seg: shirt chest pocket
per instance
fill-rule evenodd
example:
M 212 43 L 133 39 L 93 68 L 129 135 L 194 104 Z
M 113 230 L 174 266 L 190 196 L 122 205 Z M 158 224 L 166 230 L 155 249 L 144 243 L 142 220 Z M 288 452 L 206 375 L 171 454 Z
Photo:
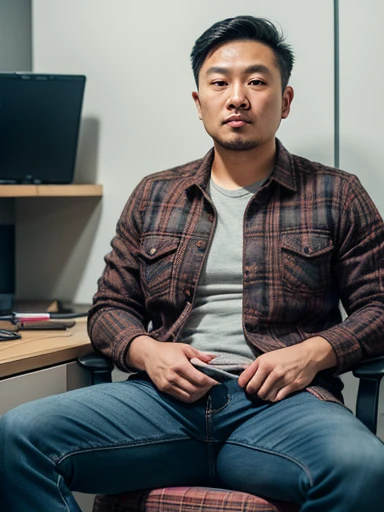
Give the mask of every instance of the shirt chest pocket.
M 332 241 L 327 234 L 309 233 L 290 233 L 282 235 L 281 243 L 282 263 L 282 273 L 283 285 L 286 291 L 305 294 L 312 293 L 321 293 L 331 285 L 331 262 L 333 245 Z
M 180 241 L 178 237 L 158 235 L 152 235 L 143 238 L 140 249 L 140 271 L 141 283 L 144 291 L 147 295 L 156 296 L 161 296 L 166 297 L 169 292 L 171 281 L 173 268 L 175 257 Z

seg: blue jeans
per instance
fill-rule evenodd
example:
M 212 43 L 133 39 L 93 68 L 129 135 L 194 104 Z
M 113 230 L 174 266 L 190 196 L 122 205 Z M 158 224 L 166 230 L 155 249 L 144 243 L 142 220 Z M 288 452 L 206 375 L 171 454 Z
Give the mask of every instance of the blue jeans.
M 117 493 L 125 491 L 166 486 L 191 485 L 226 487 L 299 504 L 302 512 L 372 512 L 381 510 L 384 502 L 384 445 L 344 407 L 336 403 L 322 401 L 307 392 L 297 393 L 275 404 L 249 399 L 235 380 L 214 387 L 208 395 L 193 404 L 184 404 L 160 392 L 146 379 L 88 387 L 26 404 L 12 410 L 0 419 L 1 453 L 0 475 L 1 479 L 0 510 L 6 512 L 80 512 L 71 491 L 90 493 Z

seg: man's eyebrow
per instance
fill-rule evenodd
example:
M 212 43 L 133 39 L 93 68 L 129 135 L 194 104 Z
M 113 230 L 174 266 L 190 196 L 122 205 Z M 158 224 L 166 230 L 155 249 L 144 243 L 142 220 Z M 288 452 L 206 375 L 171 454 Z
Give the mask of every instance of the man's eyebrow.
M 245 73 L 249 74 L 254 73 L 262 73 L 270 75 L 271 74 L 271 70 L 266 66 L 262 64 L 256 64 L 250 66 L 245 69 Z
M 258 73 L 262 73 L 270 75 L 271 73 L 270 69 L 266 66 L 262 64 L 255 64 L 247 67 L 244 71 L 245 74 Z M 229 68 L 218 66 L 213 66 L 209 68 L 208 68 L 206 72 L 206 74 L 216 74 L 214 73 L 220 74 L 227 75 L 231 72 Z

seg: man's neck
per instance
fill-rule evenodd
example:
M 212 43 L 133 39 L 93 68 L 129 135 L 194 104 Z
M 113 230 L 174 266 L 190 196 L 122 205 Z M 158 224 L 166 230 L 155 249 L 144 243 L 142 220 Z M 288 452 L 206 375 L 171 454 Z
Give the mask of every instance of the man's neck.
M 259 147 L 246 151 L 235 151 L 224 148 L 215 144 L 214 150 L 215 152 L 212 167 L 212 178 L 215 183 L 225 189 L 233 190 L 250 185 L 268 177 L 274 169 L 276 150 L 275 142 L 267 147 Z

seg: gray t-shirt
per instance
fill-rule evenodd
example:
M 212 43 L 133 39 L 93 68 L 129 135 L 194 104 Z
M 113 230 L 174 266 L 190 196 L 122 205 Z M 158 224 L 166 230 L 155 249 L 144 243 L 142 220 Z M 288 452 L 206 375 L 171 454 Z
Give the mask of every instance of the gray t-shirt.
M 217 224 L 212 242 L 198 286 L 193 310 L 184 329 L 181 342 L 189 343 L 201 351 L 220 354 L 224 353 L 238 356 L 232 360 L 248 362 L 254 359 L 253 352 L 244 339 L 242 320 L 243 272 L 242 264 L 243 256 L 243 225 L 244 213 L 248 202 L 265 181 L 263 180 L 244 188 L 229 190 L 221 188 L 211 180 L 210 185 L 210 194 L 217 213 Z

